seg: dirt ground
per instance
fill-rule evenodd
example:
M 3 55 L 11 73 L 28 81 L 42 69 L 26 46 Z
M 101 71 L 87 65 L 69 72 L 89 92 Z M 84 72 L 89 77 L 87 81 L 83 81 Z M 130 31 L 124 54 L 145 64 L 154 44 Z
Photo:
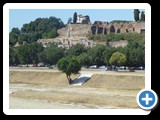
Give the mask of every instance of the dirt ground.
M 74 86 L 68 85 L 65 74 L 60 72 L 56 70 L 50 70 L 46 69 L 42 70 L 32 69 L 10 69 L 9 75 L 10 85 L 9 83 L 10 91 L 10 109 L 15 109 L 24 108 L 33 109 L 37 108 L 38 109 L 63 109 L 61 108 L 68 109 L 81 109 L 85 109 L 89 108 L 96 109 L 103 109 L 112 108 L 110 109 L 119 108 L 139 108 L 136 102 L 136 96 L 139 91 L 144 88 L 145 82 L 144 71 L 131 73 L 129 72 L 117 72 L 93 70 L 87 71 L 82 71 L 79 73 L 94 73 L 90 80 L 85 83 L 84 85 L 80 86 Z M 79 76 L 79 75 L 72 75 L 73 79 Z

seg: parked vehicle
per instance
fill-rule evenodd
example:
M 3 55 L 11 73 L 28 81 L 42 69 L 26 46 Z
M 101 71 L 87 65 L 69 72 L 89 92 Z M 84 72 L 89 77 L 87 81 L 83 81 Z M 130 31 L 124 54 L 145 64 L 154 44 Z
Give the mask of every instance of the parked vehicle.
M 38 67 L 38 65 L 37 64 L 33 64 L 32 67 Z
M 53 65 L 49 66 L 49 69 L 53 69 L 55 66 L 56 65 Z
M 92 69 L 97 69 L 97 65 L 93 65 L 88 68 Z
M 144 67 L 142 66 L 138 66 L 140 67 L 134 67 L 134 70 L 144 70 Z
M 99 69 L 102 69 L 107 70 L 107 66 L 103 65 L 104 66 L 100 66 Z
M 107 67 L 103 65 L 104 66 L 100 66 L 99 69 L 105 69 Z

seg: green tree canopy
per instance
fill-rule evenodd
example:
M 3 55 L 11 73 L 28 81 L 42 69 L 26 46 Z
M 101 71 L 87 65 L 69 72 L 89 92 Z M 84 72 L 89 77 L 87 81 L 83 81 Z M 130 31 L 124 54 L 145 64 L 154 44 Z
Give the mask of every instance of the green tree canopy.
M 57 65 L 58 69 L 66 74 L 67 79 L 70 85 L 72 81 L 72 80 L 70 76 L 72 75 L 70 74 L 76 74 L 80 71 L 81 67 L 80 63 L 74 58 L 66 59 L 67 58 L 62 58 L 58 61 Z
M 64 56 L 64 51 L 63 53 L 64 49 L 62 48 L 54 47 L 51 47 L 47 48 L 43 51 L 40 53 L 39 52 L 39 57 L 40 61 L 44 63 L 45 64 L 55 65 L 58 61 L 60 59 Z
M 116 50 L 117 49 L 108 47 L 103 51 L 102 55 L 102 59 L 103 61 L 107 66 L 110 65 L 109 60 L 114 52 L 116 52 Z
M 141 13 L 141 21 L 145 21 L 145 15 L 143 10 Z
M 79 60 L 79 64 L 80 62 L 81 66 L 85 66 L 89 67 L 90 64 L 91 66 L 91 57 L 86 53 L 81 53 L 78 58 Z
M 87 53 L 90 57 L 90 59 L 91 63 L 89 64 L 98 65 L 98 66 L 104 64 L 103 59 L 102 60 L 103 53 L 105 49 L 105 46 L 103 45 L 96 45 L 95 47 L 91 48 L 87 51 Z
M 86 52 L 86 50 L 85 46 L 80 44 L 77 44 L 71 47 L 71 48 L 66 51 L 66 56 L 69 57 L 75 56 L 79 56 L 81 53 Z
M 18 40 L 18 36 L 20 35 L 20 30 L 17 28 L 13 28 L 9 34 L 9 44 L 10 46 L 14 46 Z
M 134 9 L 134 19 L 135 21 L 139 21 L 139 13 L 140 13 L 139 9 Z
M 73 16 L 73 23 L 76 24 L 77 22 L 77 13 L 75 12 Z
M 39 52 L 43 51 L 43 46 L 40 44 L 36 42 L 32 42 L 34 43 L 28 44 L 28 43 L 19 47 L 17 50 L 18 50 L 18 58 L 21 64 L 29 64 L 33 63 L 37 64 L 39 62 L 38 55 Z
M 63 27 L 64 27 L 64 23 L 61 20 L 61 19 L 55 17 L 51 17 L 47 18 L 38 18 L 34 21 L 32 21 L 29 23 L 25 23 L 21 29 L 20 31 L 18 28 L 13 28 L 11 32 L 9 34 L 10 38 L 9 41 L 11 46 L 13 46 L 17 41 L 21 44 L 22 44 L 24 40 L 25 41 L 28 43 L 34 42 L 38 40 L 38 39 L 49 38 L 54 38 L 58 36 L 57 29 L 59 29 Z
M 126 61 L 126 56 L 123 54 L 119 52 L 115 52 L 115 54 L 114 52 L 109 60 L 109 62 L 112 66 L 113 65 L 117 66 L 124 65 Z
M 72 22 L 72 18 L 70 17 L 69 16 L 67 24 L 71 23 Z
M 9 63 L 10 67 L 12 65 L 18 65 L 19 63 L 18 57 L 18 53 L 17 49 L 10 47 L 9 50 Z

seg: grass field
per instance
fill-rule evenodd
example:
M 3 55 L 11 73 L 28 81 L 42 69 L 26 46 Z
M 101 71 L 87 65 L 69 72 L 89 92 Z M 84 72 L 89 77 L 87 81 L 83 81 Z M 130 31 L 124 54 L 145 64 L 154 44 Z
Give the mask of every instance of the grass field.
M 145 80 L 144 71 L 138 72 L 123 72 L 101 71 L 92 70 L 88 71 L 82 71 L 79 73 L 87 73 L 85 72 L 93 73 L 93 75 L 90 80 L 85 83 L 84 85 L 80 86 L 72 86 L 68 85 L 68 84 L 65 74 L 60 72 L 56 70 L 51 70 L 45 69 L 41 70 L 35 69 L 10 69 L 9 75 L 10 75 L 9 79 L 10 83 L 10 90 L 11 92 L 10 97 L 28 99 L 33 100 L 48 101 L 48 105 L 51 102 L 58 102 L 62 104 L 68 104 L 81 105 L 90 108 L 139 108 L 136 102 L 136 96 L 139 91 L 145 87 Z M 76 78 L 79 74 L 75 75 L 71 75 L 72 79 Z M 11 105 L 12 107 L 10 108 L 15 108 L 15 107 Z M 11 101 L 10 104 L 12 104 Z M 30 108 L 29 105 L 28 108 Z

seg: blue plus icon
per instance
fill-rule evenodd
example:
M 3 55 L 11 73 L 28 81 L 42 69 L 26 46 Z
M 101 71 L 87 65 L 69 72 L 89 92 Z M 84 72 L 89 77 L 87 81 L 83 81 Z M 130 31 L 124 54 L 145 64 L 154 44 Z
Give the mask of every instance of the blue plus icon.
M 156 93 L 152 90 L 142 90 L 138 93 L 137 98 L 137 102 L 140 107 L 145 110 L 149 110 L 153 108 L 153 106 L 154 108 L 157 103 L 157 97 Z
M 154 101 L 153 98 L 155 99 L 154 95 L 153 97 L 149 97 L 149 93 L 148 95 L 147 92 L 145 98 L 142 98 L 142 101 L 145 101 L 145 104 L 146 106 L 149 105 L 149 101 Z

